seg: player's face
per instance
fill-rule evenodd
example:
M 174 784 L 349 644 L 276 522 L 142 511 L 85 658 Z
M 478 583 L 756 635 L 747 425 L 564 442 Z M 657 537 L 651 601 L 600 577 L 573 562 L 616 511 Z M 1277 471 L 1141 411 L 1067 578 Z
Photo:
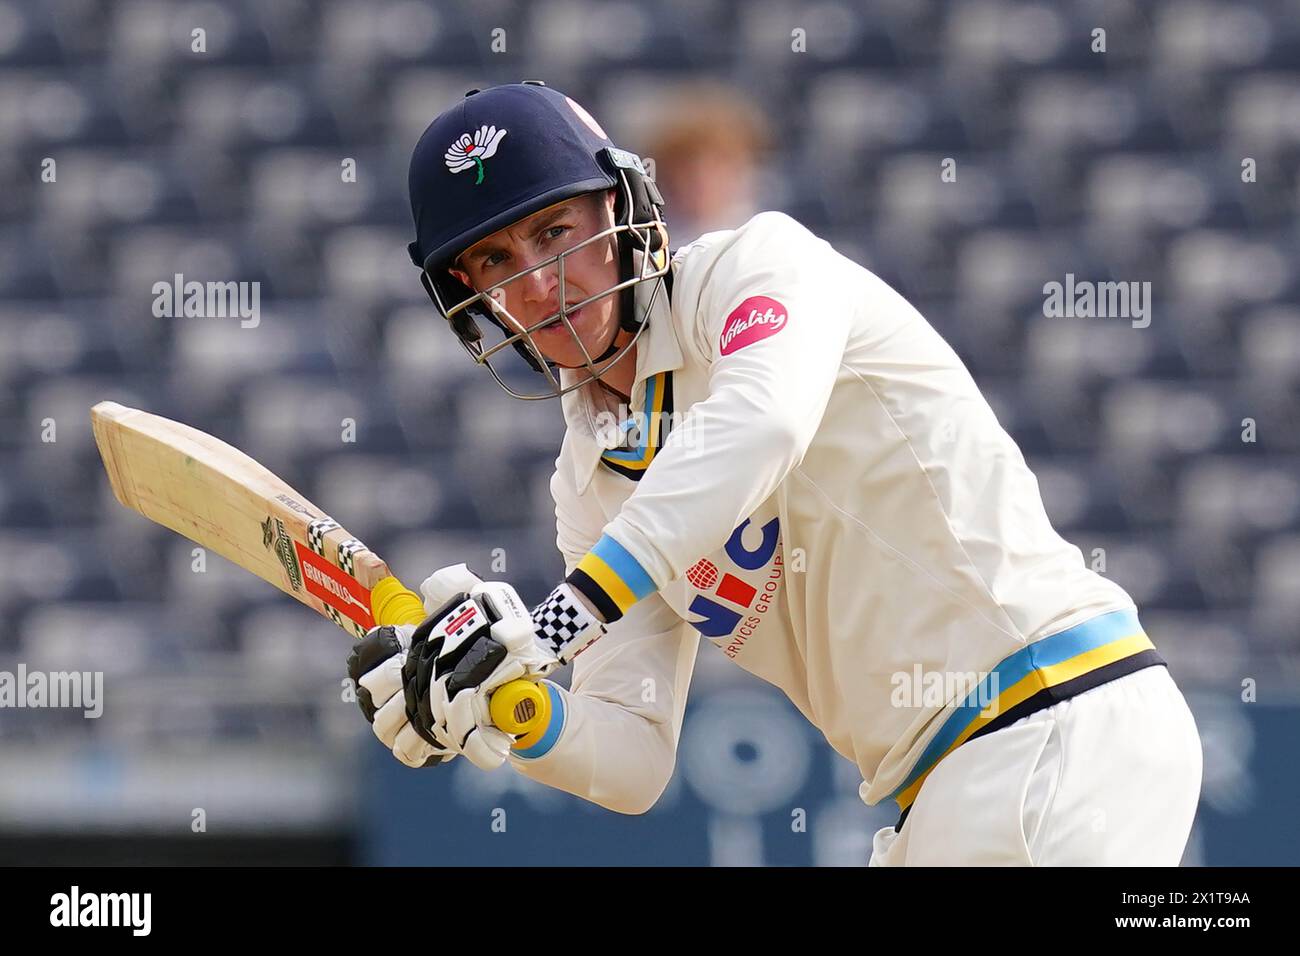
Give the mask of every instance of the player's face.
M 615 236 L 598 239 L 564 257 L 564 288 L 560 289 L 558 262 L 534 270 L 529 267 L 565 251 L 613 225 L 614 191 L 585 195 L 548 208 L 485 238 L 463 254 L 451 272 L 476 291 L 488 293 L 510 313 L 502 318 L 521 332 L 558 313 L 561 303 L 570 306 L 610 288 L 619 282 Z M 569 321 L 593 361 L 609 347 L 618 330 L 618 293 L 599 298 L 576 311 L 568 311 Z M 563 367 L 577 368 L 585 364 L 582 350 L 559 317 L 531 334 L 533 342 L 547 359 Z M 523 270 L 530 270 L 509 282 L 502 281 Z

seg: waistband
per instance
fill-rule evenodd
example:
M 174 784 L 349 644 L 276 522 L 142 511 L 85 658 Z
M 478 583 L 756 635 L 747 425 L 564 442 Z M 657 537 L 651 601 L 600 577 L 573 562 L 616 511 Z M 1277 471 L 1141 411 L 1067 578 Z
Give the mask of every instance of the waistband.
M 1145 667 L 1165 664 L 1139 623 L 1135 610 L 1126 609 L 1105 613 L 1023 647 L 1000 662 L 951 713 L 900 786 L 891 795 L 903 812 L 895 829 L 899 831 L 924 780 L 940 761 L 964 742 L 995 731 L 1025 717 L 1095 687 Z

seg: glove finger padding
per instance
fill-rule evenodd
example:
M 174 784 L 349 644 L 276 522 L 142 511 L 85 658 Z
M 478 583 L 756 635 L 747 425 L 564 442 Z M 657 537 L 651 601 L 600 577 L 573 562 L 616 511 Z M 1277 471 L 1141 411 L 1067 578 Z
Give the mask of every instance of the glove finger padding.
M 498 669 L 508 653 L 504 647 L 485 634 L 458 654 L 439 657 L 429 641 L 407 657 L 403 671 L 406 717 L 422 738 L 437 743 L 436 730 L 446 722 L 447 701 L 457 697 L 466 690 L 470 697 L 483 681 Z M 453 659 L 456 663 L 449 672 L 443 670 Z M 450 734 L 451 740 L 456 741 L 458 735 Z
M 386 662 L 401 654 L 403 647 L 397 629 L 391 626 L 372 628 L 362 639 L 353 645 L 347 660 L 347 672 L 356 690 L 358 704 L 367 720 L 373 723 L 376 710 L 395 692 L 395 688 L 382 695 L 377 701 L 374 696 L 376 689 L 372 682 L 362 681 L 366 676 Z M 401 663 L 399 659 L 398 671 Z
M 506 650 L 501 656 L 495 658 L 496 666 L 484 677 L 477 679 L 473 686 L 486 692 L 492 692 L 504 685 L 518 679 L 534 679 L 530 673 L 529 660 L 523 656 L 511 654 Z
M 448 746 L 449 738 L 441 737 L 432 743 L 424 739 L 406 719 L 404 695 L 396 694 L 376 712 L 373 728 L 376 735 L 402 763 L 412 767 L 427 767 L 452 759 L 456 754 L 455 749 Z
M 452 759 L 457 753 L 447 746 L 445 733 L 428 742 L 412 729 L 406 714 L 406 695 L 398 692 L 404 690 L 403 672 L 417 627 L 403 625 L 375 627 L 353 646 L 347 662 L 348 673 L 356 688 L 358 703 L 376 735 L 402 763 L 415 768 L 430 767 Z M 429 646 L 422 634 L 419 646 L 428 654 Z M 435 649 L 431 658 L 437 659 Z
M 439 569 L 423 581 L 420 587 L 426 611 L 432 611 L 448 602 L 454 595 L 471 593 L 484 582 L 467 564 L 462 563 Z
M 439 746 L 432 746 L 421 738 L 408 723 L 398 733 L 392 749 L 393 753 L 402 763 L 413 768 L 423 768 L 436 765 L 454 756 L 454 752 L 445 750 Z
M 418 678 L 421 691 L 431 682 L 453 672 L 457 677 L 448 696 L 453 696 L 460 688 L 476 686 L 493 671 L 507 652 L 505 647 L 491 637 L 501 618 L 491 601 L 483 601 L 464 593 L 456 593 L 417 627 L 412 637 L 404 675 L 409 683 L 412 677 Z M 430 674 L 419 670 L 427 663 L 436 663 L 435 673 Z
M 446 618 L 466 597 L 462 594 L 456 594 L 446 601 L 415 628 L 411 636 L 411 647 L 404 659 L 401 674 L 404 715 L 417 729 L 423 739 L 430 743 L 438 742 L 426 729 L 431 725 L 418 721 L 422 700 L 426 698 L 427 679 L 423 683 L 418 679 L 421 673 L 432 668 L 443 645 L 444 637 L 441 626 Z
M 497 667 L 507 656 L 507 648 L 493 638 L 485 635 L 464 651 L 448 671 L 444 665 L 453 663 L 445 656 L 438 661 L 438 672 L 434 676 L 436 680 L 446 676 L 448 697 L 454 699 L 462 690 L 477 688 L 496 671 Z
M 474 730 L 481 725 L 490 726 L 486 696 L 471 690 L 467 690 L 447 699 L 445 718 L 448 736 L 457 748 L 463 747 Z
M 455 696 L 447 707 L 447 723 L 450 736 L 457 749 L 481 769 L 488 770 L 494 769 L 502 764 L 514 743 L 513 737 L 491 725 L 486 692 L 477 690 L 465 690 Z
M 437 739 L 432 732 L 435 724 L 430 712 L 429 697 L 430 678 L 437 662 L 440 641 L 431 642 L 426 641 L 414 649 L 407 657 L 403 667 L 403 703 L 405 716 L 417 734 L 427 742 L 437 744 Z
M 504 763 L 513 743 L 513 739 L 495 727 L 478 728 L 470 734 L 462 753 L 479 768 L 485 770 L 492 770 Z
M 435 692 L 432 696 L 430 690 L 444 673 L 457 670 L 461 681 L 476 682 L 490 674 L 505 651 L 493 642 L 493 647 L 479 647 L 481 641 L 489 641 L 490 611 L 466 593 L 457 592 L 415 629 L 402 669 L 402 678 L 406 717 L 419 736 L 431 744 L 438 744 L 438 729 L 442 723 L 442 696 Z
M 421 649 L 419 656 L 409 656 L 404 669 L 405 713 L 412 726 L 423 739 L 432 743 L 438 743 L 435 731 L 440 722 L 440 715 L 434 712 L 430 691 L 433 681 L 432 676 L 437 663 L 437 651 L 432 644 L 426 643 Z
M 394 746 L 399 732 L 408 725 L 404 695 L 395 693 L 387 702 L 376 711 L 375 718 L 372 726 L 375 734 L 381 742 L 391 750 Z

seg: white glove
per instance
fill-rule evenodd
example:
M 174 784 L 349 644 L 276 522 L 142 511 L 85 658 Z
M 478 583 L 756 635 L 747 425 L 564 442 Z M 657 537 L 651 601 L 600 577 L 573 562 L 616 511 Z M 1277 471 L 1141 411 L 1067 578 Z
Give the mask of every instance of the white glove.
M 463 563 L 438 570 L 420 585 L 427 612 L 444 614 L 441 644 L 434 667 L 422 668 L 421 680 L 428 683 L 429 732 L 435 739 L 448 741 L 481 769 L 494 769 L 504 762 L 515 739 L 492 725 L 488 704 L 491 692 L 514 679 L 537 679 L 553 671 L 560 663 L 555 654 L 537 641 L 533 618 L 513 587 L 504 582 L 484 582 Z M 417 701 L 427 692 L 422 685 L 413 688 Z M 477 607 L 488 613 L 488 620 L 479 620 Z M 456 600 L 467 594 L 471 602 Z M 429 641 L 437 640 L 439 633 L 432 633 Z M 484 667 L 492 667 L 484 676 Z
M 410 725 L 406 711 L 402 674 L 415 625 L 373 628 L 353 649 L 348 660 L 348 672 L 358 689 L 358 703 L 377 737 L 406 765 L 417 768 L 444 763 L 455 757 L 458 752 L 446 735 L 434 735 L 440 746 L 436 746 L 423 739 Z

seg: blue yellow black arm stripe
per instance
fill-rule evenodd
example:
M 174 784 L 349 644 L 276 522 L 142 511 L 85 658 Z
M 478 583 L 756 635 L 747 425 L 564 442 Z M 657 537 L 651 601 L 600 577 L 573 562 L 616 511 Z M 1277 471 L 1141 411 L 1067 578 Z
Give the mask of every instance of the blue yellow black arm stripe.
M 629 552 L 613 538 L 604 534 L 589 553 L 581 559 L 576 567 L 566 580 L 590 600 L 608 623 L 617 620 L 635 603 L 653 593 L 658 589 L 649 575 Z

